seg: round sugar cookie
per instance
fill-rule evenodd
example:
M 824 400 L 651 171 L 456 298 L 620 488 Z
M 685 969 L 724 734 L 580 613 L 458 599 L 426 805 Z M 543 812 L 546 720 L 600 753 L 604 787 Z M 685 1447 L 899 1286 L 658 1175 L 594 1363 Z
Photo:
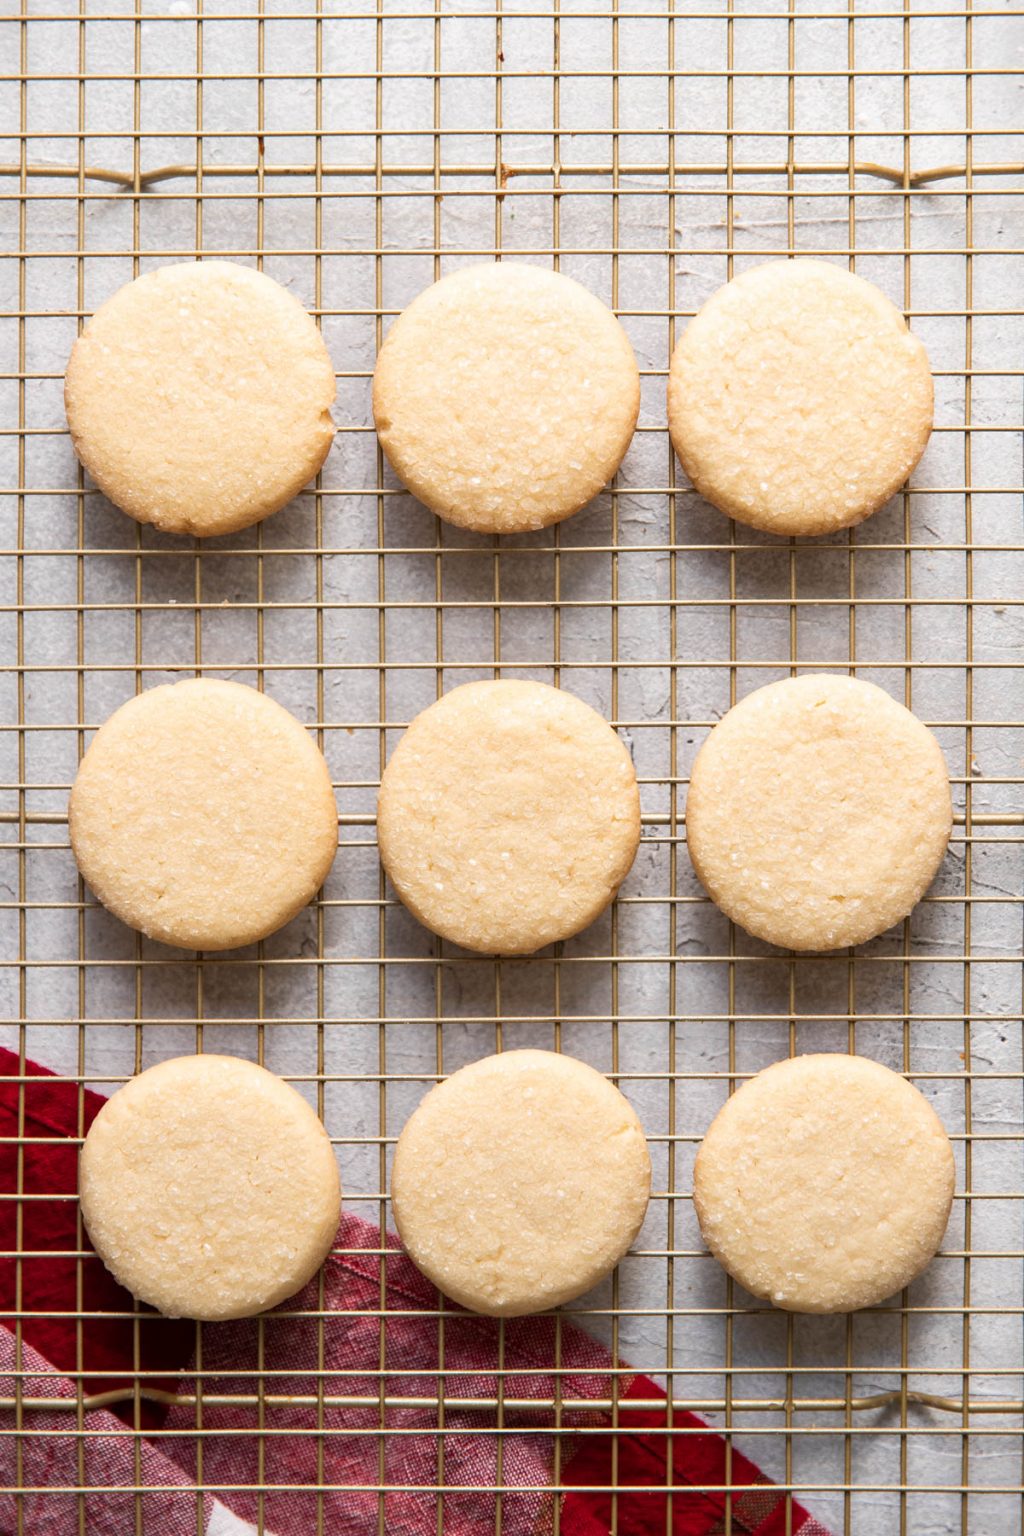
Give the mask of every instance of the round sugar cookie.
M 379 855 L 401 899 L 427 928 L 465 948 L 488 953 L 525 954 L 572 935 L 589 925 L 609 904 L 633 863 L 640 837 L 639 791 L 629 751 L 604 719 L 575 696 L 540 683 L 521 681 L 482 681 L 459 686 L 417 716 L 399 742 L 383 774 L 377 816 Z
M 416 1265 L 444 1294 L 472 1310 L 496 1316 L 516 1316 L 548 1309 L 583 1294 L 614 1268 L 639 1233 L 650 1197 L 651 1169 L 643 1128 L 625 1096 L 599 1072 L 576 1059 L 541 1050 L 517 1050 L 483 1059 L 461 1069 L 428 1093 L 405 1126 L 395 1150 L 391 1189 L 393 1211 L 401 1240 Z
M 373 410 L 379 441 L 396 474 L 416 497 L 447 522 L 486 533 L 512 533 L 545 527 L 579 510 L 613 478 L 631 440 L 639 410 L 639 374 L 630 343 L 613 313 L 582 285 L 558 273 L 529 265 L 504 261 L 461 268 L 422 292 L 395 321 L 381 349 L 374 377 Z
M 205 537 L 243 529 L 283 507 L 315 476 L 328 454 L 335 430 L 329 411 L 336 395 L 333 366 L 316 325 L 298 301 L 278 283 L 251 268 L 218 260 L 169 265 L 144 274 L 118 291 L 95 312 L 72 349 L 65 380 L 65 404 L 74 450 L 102 493 L 129 515 L 164 531 Z
M 80 1157 L 79 1188 L 83 1221 L 97 1253 L 121 1285 L 168 1316 L 212 1320 L 252 1316 L 290 1297 L 314 1275 L 330 1251 L 340 1216 L 341 1188 L 331 1142 L 313 1109 L 291 1086 L 256 1064 L 219 1055 L 198 1055 L 167 1060 L 134 1077 L 103 1106 L 85 1138 Z
M 69 803 L 70 842 L 82 876 L 100 901 L 126 923 L 160 942 L 202 950 L 220 950 L 254 942 L 284 925 L 311 900 L 329 872 L 337 847 L 337 810 L 326 762 L 306 729 L 279 704 L 249 686 L 203 678 L 153 688 L 129 700 L 101 727 L 81 761 Z
M 713 295 L 687 327 L 672 356 L 668 392 L 668 415 L 671 438 L 684 469 L 701 495 L 739 522 L 780 535 L 820 535 L 855 524 L 872 514 L 904 484 L 921 457 L 933 426 L 933 388 L 927 353 L 900 313 L 875 286 L 839 267 L 819 260 L 772 261 L 742 273 Z
M 720 1110 L 703 1141 L 694 1168 L 694 1201 L 704 1241 L 727 1271 L 749 1291 L 786 1310 L 819 1313 L 848 1312 L 880 1302 L 908 1285 L 932 1259 L 946 1230 L 954 1189 L 954 1162 L 950 1142 L 937 1115 L 917 1088 L 887 1068 L 862 1057 L 820 1053 L 775 1063 L 742 1086 Z
M 686 808 L 687 845 L 696 873 L 714 902 L 750 934 L 793 950 L 831 950 L 869 940 L 906 916 L 923 896 L 943 858 L 952 827 L 952 803 L 944 756 L 934 736 L 917 718 L 878 687 L 844 675 L 815 674 L 786 679 L 758 689 L 732 708 L 708 735 L 694 762 Z

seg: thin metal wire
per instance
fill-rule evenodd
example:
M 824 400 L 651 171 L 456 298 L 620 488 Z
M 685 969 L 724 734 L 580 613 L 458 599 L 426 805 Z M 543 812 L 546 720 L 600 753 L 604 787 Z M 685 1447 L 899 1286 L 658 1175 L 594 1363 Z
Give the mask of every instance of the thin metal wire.
M 223 1491 L 205 1462 L 224 1405 L 252 1409 L 254 1521 L 271 1528 L 276 1443 L 283 1434 L 315 1441 L 314 1529 L 330 1529 L 331 1445 L 344 1432 L 376 1445 L 375 1521 L 385 1532 L 393 1414 L 413 1407 L 435 1413 L 438 1433 L 430 1484 L 439 1536 L 453 1507 L 445 1447 L 452 1402 L 479 1420 L 460 1432 L 494 1442 L 494 1532 L 511 1510 L 517 1408 L 543 1416 L 556 1492 L 591 1411 L 621 1422 L 621 1394 L 637 1369 L 666 1383 L 669 1440 L 686 1440 L 685 1411 L 707 1415 L 725 1435 L 724 1531 L 735 1531 L 732 1455 L 746 1441 L 786 1489 L 785 1530 L 792 1530 L 794 1495 L 823 1500 L 837 1530 L 866 1530 L 881 1498 L 888 1528 L 917 1529 L 923 1498 L 953 1498 L 966 1536 L 1007 1536 L 1023 1528 L 1017 1482 L 986 1465 L 1024 1423 L 1024 1361 L 993 1346 L 983 1330 L 1022 1320 L 1021 1251 L 986 1212 L 1023 1203 L 1020 1051 L 988 1056 L 979 1041 L 1008 1027 L 1004 968 L 1018 966 L 1022 884 L 993 882 L 990 862 L 1021 851 L 1020 670 L 989 648 L 991 625 L 1024 602 L 1007 577 L 1024 544 L 996 515 L 1022 487 L 1003 445 L 1020 433 L 1020 398 L 994 420 L 984 390 L 1024 374 L 995 344 L 991 320 L 1023 314 L 992 301 L 991 265 L 1020 259 L 1021 140 L 980 108 L 982 92 L 1006 88 L 1023 9 L 991 6 L 698 4 L 450 7 L 444 0 L 288 10 L 309 41 L 294 72 L 280 71 L 274 4 L 181 16 L 72 1 L 0 19 L 16 38 L 0 167 L 0 220 L 9 218 L 16 275 L 0 314 L 14 340 L 0 373 L 13 403 L 0 428 L 15 495 L 0 554 L 15 573 L 0 602 L 15 717 L 0 721 L 0 858 L 12 860 L 0 981 L 12 978 L 19 1060 L 13 1329 L 16 1367 L 9 1410 L 19 1488 L 37 1399 L 24 1389 L 23 1328 L 33 1309 L 24 1218 L 43 1197 L 25 1191 L 26 1125 L 26 1067 L 38 1023 L 75 1042 L 55 1080 L 76 1086 L 81 1137 L 87 1087 L 117 1085 L 185 1026 L 201 1050 L 224 1021 L 224 986 L 255 984 L 229 1018 L 271 1063 L 279 1041 L 306 1031 L 310 1050 L 284 1077 L 309 1091 L 343 1159 L 364 1157 L 355 1201 L 386 1225 L 389 1154 L 412 1094 L 455 1069 L 468 1031 L 474 1056 L 524 1041 L 580 1052 L 585 1028 L 626 1092 L 656 1091 L 654 1224 L 602 1296 L 570 1314 L 611 1347 L 600 1395 L 574 1397 L 558 1314 L 549 1396 L 524 1399 L 503 1327 L 493 1393 L 469 1397 L 447 1351 L 452 1311 L 436 1298 L 437 1359 L 407 1395 L 389 1378 L 385 1328 L 375 1363 L 339 1376 L 330 1370 L 324 1282 L 314 1308 L 281 1310 L 316 1325 L 315 1365 L 301 1379 L 279 1368 L 206 1374 L 202 1325 L 175 1394 L 141 1364 L 143 1313 L 129 1313 L 136 1371 L 128 1388 L 84 1371 L 89 1253 L 76 1222 L 73 1397 L 44 1403 L 74 1421 L 78 1526 L 89 1528 L 88 1412 L 128 1404 L 135 1437 L 134 1529 L 144 1536 L 143 1407 L 172 1403 L 194 1415 L 197 1532 L 204 1529 L 203 1493 Z M 364 326 L 376 346 L 414 288 L 443 272 L 449 254 L 499 259 L 511 252 L 607 281 L 611 304 L 642 341 L 642 473 L 612 485 L 605 517 L 522 541 L 477 541 L 439 525 L 419 543 L 363 414 L 373 359 L 338 344 L 339 447 L 348 469 L 317 480 L 307 522 L 184 547 L 94 516 L 95 497 L 62 449 L 62 426 L 33 405 L 62 375 L 35 339 L 40 322 L 80 328 L 96 303 L 97 274 L 214 253 L 311 273 L 308 307 L 333 342 Z M 261 944 L 256 957 L 157 955 L 141 942 L 99 949 L 86 890 L 36 881 L 38 863 L 65 860 L 67 770 L 63 740 L 80 756 L 111 695 L 181 673 L 236 676 L 309 706 L 339 791 L 342 860 L 373 858 L 372 794 L 397 732 L 427 700 L 466 675 L 539 675 L 581 689 L 601 675 L 605 713 L 634 741 L 644 802 L 642 853 L 656 874 L 628 888 L 592 942 L 514 965 L 410 946 L 380 874 L 321 893 L 303 953 Z M 713 258 L 718 282 L 755 257 L 824 254 L 870 276 L 873 261 L 895 262 L 907 318 L 936 338 L 940 467 L 902 493 L 899 524 L 881 517 L 827 547 L 804 539 L 775 544 L 720 520 L 704 529 L 664 433 L 662 391 L 674 340 L 705 294 L 692 270 Z M 816 667 L 878 677 L 943 734 L 957 800 L 954 880 L 929 895 L 916 922 L 860 953 L 828 955 L 806 962 L 761 952 L 714 919 L 682 852 L 691 749 L 720 711 L 758 681 Z M 710 1092 L 725 1096 L 762 1064 L 750 1042 L 751 985 L 772 985 L 754 1012 L 782 1050 L 807 1049 L 817 1028 L 868 1054 L 896 1045 L 894 1063 L 956 1110 L 957 1216 L 938 1264 L 958 1267 L 958 1289 L 905 1293 L 861 1321 L 851 1317 L 809 1357 L 801 1322 L 743 1299 L 698 1243 L 688 1179 Z M 915 50 L 924 24 L 962 26 L 959 64 L 922 63 Z M 186 132 L 150 126 L 150 92 L 192 89 Z M 942 123 L 914 126 L 919 91 L 943 82 L 962 102 Z M 313 116 L 299 133 L 275 116 L 279 86 L 309 90 Z M 803 128 L 803 90 L 836 88 L 836 124 Z M 126 89 L 129 115 L 119 126 L 95 125 L 97 89 Z M 574 128 L 580 88 L 607 93 L 603 131 Z M 46 309 L 35 274 L 70 258 L 75 281 Z M 471 68 L 452 67 L 455 24 L 487 29 Z M 123 71 L 95 67 L 95 38 L 131 33 Z M 112 1028 L 133 1031 L 131 1060 L 114 1069 L 94 1049 Z M 40 88 L 69 91 L 74 110 L 56 126 L 37 117 Z M 815 26 L 838 28 L 839 50 L 810 68 L 802 51 Z M 960 262 L 960 299 L 932 289 L 924 261 Z M 921 1450 L 957 1440 L 957 1475 L 943 1483 Z M 365 88 L 366 123 L 335 122 L 338 92 Z M 74 509 L 74 531 L 55 539 L 35 526 L 55 502 Z M 44 623 L 71 623 L 71 651 L 55 660 L 38 640 Z M 429 107 L 395 130 L 394 104 L 426 82 Z M 246 126 L 220 126 L 224 92 L 247 88 Z M 425 64 L 403 61 L 403 22 L 430 33 Z M 68 680 L 74 705 L 38 714 L 35 691 Z M 376 1317 L 388 1317 L 387 1248 L 357 1250 L 378 1264 Z M 195 39 L 191 72 L 159 54 L 185 27 Z M 373 41 L 351 58 L 337 52 L 338 29 L 364 23 Z M 349 294 L 334 264 L 341 248 L 373 275 Z M 68 975 L 73 1005 L 39 1009 L 40 986 Z M 690 96 L 713 84 L 722 113 L 695 126 Z M 371 1403 L 377 1423 L 341 1432 L 335 1414 Z M 960 1063 L 933 1055 L 931 1030 L 958 1033 Z M 352 1088 L 371 1106 L 356 1132 L 338 1107 Z M 69 922 L 67 950 L 40 947 L 41 923 Z M 877 22 L 898 30 L 898 47 L 877 55 L 866 42 Z M 601 63 L 578 49 L 584 21 L 607 39 Z M 637 60 L 631 28 L 661 27 L 659 47 Z M 785 215 L 764 234 L 746 212 L 782 201 Z M 663 1007 L 651 1012 L 637 977 L 663 975 Z M 879 133 L 870 118 L 880 89 L 899 104 Z M 253 44 L 224 67 L 225 23 Z M 663 677 L 667 703 L 651 716 L 636 701 Z M 752 1329 L 777 1329 L 769 1364 L 751 1347 Z M 706 59 L 691 47 L 693 22 L 717 29 Z M 928 578 L 924 560 L 950 562 L 950 595 Z M 307 1408 L 307 1429 L 278 1427 L 283 1404 Z M 636 1053 L 657 1027 L 665 1030 L 656 1067 Z M 803 223 L 840 208 L 834 240 Z M 757 68 L 749 41 L 774 24 L 769 53 Z M 344 750 L 373 738 L 373 752 L 348 771 Z M 999 1084 L 1008 1120 L 994 1124 L 986 1096 Z M 637 88 L 661 104 L 657 125 L 637 109 Z M 373 1009 L 347 991 L 372 971 Z M 993 1265 L 1014 1266 L 1002 1294 L 985 1280 Z M 59 237 L 35 221 L 74 208 Z M 714 625 L 714 643 L 689 653 L 698 624 Z M 226 579 L 237 630 L 221 639 Z M 637 645 L 638 621 L 658 630 L 657 651 Z M 945 936 L 932 946 L 915 935 L 933 918 Z M 286 989 L 312 970 L 308 1005 Z M 613 1451 L 610 1527 L 621 1524 Z M 680 1494 L 668 1467 L 665 1529 Z M 259 1366 L 267 1356 L 273 1320 L 260 1324 Z M 476 92 L 470 122 L 451 91 Z M 759 562 L 783 573 L 767 584 L 750 575 Z M 641 261 L 659 278 L 637 298 Z M 98 623 L 120 638 L 95 648 Z M 56 41 L 71 19 L 73 55 Z M 886 219 L 884 244 L 863 221 Z

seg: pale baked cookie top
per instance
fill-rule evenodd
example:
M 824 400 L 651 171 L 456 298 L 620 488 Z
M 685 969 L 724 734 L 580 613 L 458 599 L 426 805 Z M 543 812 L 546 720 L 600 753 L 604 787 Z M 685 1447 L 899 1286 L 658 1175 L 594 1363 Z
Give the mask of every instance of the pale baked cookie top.
M 201 536 L 223 534 L 249 526 L 284 506 L 315 476 L 328 454 L 335 430 L 329 411 L 336 395 L 333 366 L 315 323 L 296 299 L 277 282 L 250 268 L 220 260 L 163 266 L 124 286 L 96 311 L 72 349 L 65 380 L 65 402 L 74 450 L 102 492 L 132 517 L 166 531 Z
M 312 899 L 330 869 L 337 847 L 337 809 L 327 765 L 307 730 L 278 703 L 254 689 L 222 680 L 194 679 L 150 689 L 122 705 L 99 730 L 81 762 L 69 803 L 70 842 L 83 877 L 102 903 L 131 926 L 164 943 L 216 951 L 256 941 L 282 926 Z
M 874 512 L 903 485 L 923 454 L 933 423 L 933 387 L 927 354 L 899 312 L 875 286 L 829 262 L 803 259 L 772 261 L 741 273 L 707 301 L 685 330 L 672 357 L 668 390 L 668 421 L 675 450 L 697 490 L 725 513 L 748 525 L 781 535 L 819 535 L 860 522 Z
M 427 1094 L 404 1128 L 396 1148 L 390 1193 L 399 1234 L 415 1264 L 449 1297 L 474 1310 L 494 1315 L 514 1316 L 554 1307 L 587 1291 L 620 1261 L 641 1228 L 650 1195 L 651 1167 L 642 1126 L 628 1101 L 605 1077 L 579 1060 L 544 1051 L 520 1050 L 489 1057 L 461 1069 Z
M 587 927 L 610 902 L 633 862 L 640 836 L 639 792 L 629 752 L 605 720 L 575 696 L 540 683 L 506 680 L 470 683 L 455 689 L 417 716 L 397 745 L 384 773 L 378 804 L 378 839 L 383 865 L 403 901 L 429 929 L 469 949 L 506 954 L 529 953 Z
M 313 1109 L 291 1086 L 256 1064 L 215 1054 L 168 1059 L 130 1080 L 100 1111 L 83 1144 L 78 1179 L 83 1219 L 94 1246 L 109 1270 L 132 1294 L 170 1316 L 221 1319 L 254 1315 L 294 1294 L 313 1276 L 329 1251 L 338 1226 L 341 1197 L 339 1176 L 331 1142 Z
M 703 1237 L 714 1255 L 745 1289 L 787 1310 L 818 1313 L 847 1312 L 882 1301 L 907 1286 L 932 1258 L 946 1229 L 954 1188 L 954 1162 L 951 1144 L 935 1112 L 919 1090 L 888 1068 L 862 1057 L 820 1053 L 782 1061 L 757 1074 L 726 1101 L 706 1135 L 694 1167 L 694 1199 Z
M 450 523 L 484 532 L 507 533 L 542 528 L 577 511 L 612 479 L 630 443 L 639 410 L 639 375 L 630 343 L 613 313 L 581 284 L 548 269 L 506 261 L 458 269 L 421 293 L 393 324 L 381 350 L 374 378 L 373 410 L 380 443 L 397 476 L 425 505 Z
M 686 806 L 687 845 L 698 877 L 716 904 L 750 933 L 781 946 L 799 950 L 829 950 L 866 941 L 906 916 L 925 893 L 943 858 L 952 826 L 951 795 L 943 754 L 934 736 L 917 718 L 878 687 L 843 675 L 817 674 L 786 679 L 754 691 L 730 710 L 707 737 L 694 763 Z

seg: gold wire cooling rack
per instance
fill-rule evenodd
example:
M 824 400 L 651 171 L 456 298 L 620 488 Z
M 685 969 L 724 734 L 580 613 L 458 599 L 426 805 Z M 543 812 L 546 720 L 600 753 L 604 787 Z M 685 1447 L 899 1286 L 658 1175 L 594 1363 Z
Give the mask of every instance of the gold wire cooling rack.
M 656 1170 L 651 1220 L 611 1283 L 566 1312 L 609 1346 L 612 1423 L 626 1371 L 645 1370 L 666 1387 L 672 1415 L 696 1410 L 837 1531 L 1021 1531 L 1023 1155 L 1020 1013 L 1024 671 L 1021 667 L 1022 149 L 1018 114 L 1024 13 L 1011 5 L 879 0 L 321 0 L 44 0 L 0 14 L 0 319 L 3 485 L 0 984 L 9 1045 L 74 1083 L 107 1089 L 159 1057 L 205 1047 L 258 1056 L 312 1096 L 339 1150 L 350 1208 L 386 1226 L 389 1150 L 409 1108 L 435 1076 L 503 1045 L 563 1047 L 615 1075 L 646 1121 Z M 290 285 L 317 317 L 339 368 L 338 442 L 316 487 L 257 530 L 192 546 L 134 526 L 87 487 L 70 453 L 61 406 L 62 366 L 81 322 L 115 287 L 153 264 L 215 253 L 256 264 Z M 902 929 L 854 952 L 795 959 L 766 949 L 726 924 L 696 886 L 684 849 L 687 771 L 705 730 L 738 696 L 769 679 L 813 666 L 852 671 L 885 685 L 936 728 L 947 754 L 958 809 L 951 852 L 936 888 Z M 484 961 L 435 944 L 389 898 L 374 855 L 374 789 L 398 730 L 440 691 L 473 676 L 530 675 L 570 687 L 605 711 L 631 743 L 642 785 L 644 840 L 614 912 L 582 937 L 531 960 Z M 316 907 L 256 951 L 191 959 L 130 936 L 87 898 L 69 858 L 66 793 L 90 731 L 132 691 L 198 670 L 257 683 L 316 726 L 339 792 L 342 853 Z M 912 486 L 866 525 L 827 541 L 771 540 L 729 523 L 695 498 L 672 459 L 663 416 L 667 361 L 678 329 L 716 286 L 752 261 L 796 252 L 835 259 L 882 285 L 928 344 L 936 376 L 937 430 Z M 592 508 L 553 531 L 492 542 L 435 524 L 387 475 L 371 429 L 368 380 L 389 319 L 424 285 L 459 261 L 517 255 L 576 275 L 617 309 L 633 340 L 644 380 L 641 426 L 617 483 Z M 936 1102 L 958 1149 L 956 1207 L 943 1252 L 924 1278 L 887 1306 L 843 1320 L 782 1316 L 743 1297 L 702 1251 L 690 1202 L 691 1157 L 719 1101 L 738 1080 L 790 1051 L 856 1049 L 908 1072 Z M 499 1443 L 493 1526 L 501 1530 L 505 1375 L 474 1410 Z M 3 1431 L 23 1446 L 37 1408 L 16 1382 Z M 557 1491 L 571 1404 L 556 1391 L 548 1408 Z M 79 1356 L 67 1433 L 81 1439 L 90 1405 Z M 16 1240 L 15 1338 L 35 1308 Z M 201 1419 L 203 1339 L 196 1325 L 197 1363 L 177 1394 Z M 263 1416 L 277 1389 L 271 1374 L 235 1387 Z M 125 1392 L 138 1431 L 156 1373 L 141 1372 Z M 444 1423 L 446 1376 L 427 1372 L 424 1402 Z M 79 1227 L 77 1339 L 90 1329 Z M 68 1485 L 88 1530 L 92 1490 L 80 1471 Z M 443 1455 L 432 1482 L 439 1531 L 447 1525 Z M 384 1450 L 372 1527 L 385 1528 L 388 1482 Z M 304 1379 L 323 1434 L 324 1373 Z M 381 1436 L 389 1406 L 382 1358 L 374 1387 Z M 255 1518 L 261 1531 L 272 1480 L 261 1472 Z

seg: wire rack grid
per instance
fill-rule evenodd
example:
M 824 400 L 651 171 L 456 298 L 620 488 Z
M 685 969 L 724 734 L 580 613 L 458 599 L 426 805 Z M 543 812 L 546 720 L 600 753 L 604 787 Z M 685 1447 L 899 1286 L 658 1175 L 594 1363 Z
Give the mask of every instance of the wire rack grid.
M 611 1353 L 599 1399 L 616 1422 L 621 1381 L 641 1369 L 666 1387 L 671 1413 L 698 1411 L 789 1492 L 843 1532 L 945 1530 L 1005 1536 L 1021 1527 L 1022 1323 L 1021 765 L 1024 740 L 1021 646 L 1021 136 L 1012 134 L 1024 24 L 1013 5 L 933 0 L 321 0 L 43 0 L 0 16 L 1 460 L 0 989 L 9 1045 L 74 1083 L 108 1090 L 147 1064 L 192 1049 L 221 1049 L 263 1060 L 312 1098 L 337 1146 L 350 1208 L 386 1227 L 389 1154 L 406 1114 L 435 1078 L 494 1049 L 529 1044 L 570 1051 L 613 1075 L 637 1106 L 650 1135 L 656 1189 L 645 1231 L 613 1279 L 562 1314 L 552 1368 L 570 1324 L 600 1336 Z M 317 316 L 338 368 L 338 442 L 316 486 L 262 527 L 201 545 L 138 529 L 91 489 L 74 462 L 62 414 L 61 377 L 72 339 L 95 306 L 133 275 L 164 262 L 215 254 L 255 264 L 287 284 Z M 705 731 L 738 696 L 771 679 L 813 667 L 849 671 L 885 686 L 935 728 L 948 757 L 957 811 L 951 851 L 931 895 L 901 928 L 854 952 L 796 959 L 749 940 L 706 903 L 685 855 L 686 775 Z M 666 367 L 677 332 L 714 287 L 755 261 L 796 252 L 846 264 L 887 291 L 928 345 L 936 377 L 937 430 L 910 488 L 864 526 L 825 541 L 775 540 L 731 524 L 695 497 L 673 459 L 664 425 Z M 446 687 L 497 675 L 534 677 L 570 688 L 604 711 L 631 745 L 643 789 L 642 851 L 613 911 L 584 935 L 529 960 L 486 961 L 433 941 L 389 896 L 375 855 L 374 799 L 381 768 L 403 725 Z M 337 784 L 342 850 L 318 903 L 253 951 L 192 958 L 132 936 L 90 900 L 73 870 L 64 811 L 76 762 L 98 722 L 136 690 L 197 672 L 254 682 L 314 726 Z M 368 393 L 376 350 L 392 318 L 422 286 L 461 262 L 506 256 L 555 265 L 599 293 L 622 316 L 642 368 L 641 425 L 617 482 L 580 516 L 540 534 L 492 541 L 438 525 L 389 476 L 373 436 Z M 942 1254 L 910 1291 L 871 1312 L 838 1319 L 784 1316 L 742 1294 L 702 1250 L 690 1199 L 692 1155 L 731 1087 L 770 1061 L 806 1049 L 859 1050 L 908 1073 L 940 1109 L 958 1154 L 955 1209 Z M 400 1403 L 383 1348 L 367 1384 L 326 1373 L 323 1305 L 302 1311 L 318 1364 L 300 1377 L 205 1375 L 203 1328 L 175 1397 L 194 1440 L 196 1481 L 274 1531 L 276 1406 L 296 1392 L 313 1404 L 319 1456 L 369 1390 L 379 1455 L 366 1528 L 384 1529 L 388 1511 L 387 1413 Z M 76 1470 L 41 1496 L 73 1500 L 84 1531 L 93 1505 L 81 1445 L 100 1384 L 81 1370 L 89 1255 L 78 1227 L 78 1363 L 65 1443 Z M 463 1407 L 496 1446 L 488 1528 L 512 1527 L 514 1427 L 503 1368 L 492 1396 Z M 232 1488 L 211 1472 L 217 1392 L 253 1406 L 254 1477 Z M 552 1447 L 553 1488 L 584 1426 L 559 1388 L 533 1408 Z M 417 1399 L 443 1431 L 459 1386 L 442 1368 L 450 1312 L 437 1301 L 438 1369 L 422 1373 Z M 18 1183 L 12 1328 L 18 1342 L 35 1309 Z M 17 1375 L 2 1422 L 21 1469 L 36 1410 Z M 442 1530 L 452 1507 L 441 1433 L 423 1490 Z M 156 1375 L 111 1393 L 140 1432 Z M 339 1489 L 322 1475 L 305 1528 L 330 1530 Z M 259 1357 L 283 1320 L 258 1323 Z M 136 1353 L 151 1316 L 132 1313 Z M 143 1475 L 133 1522 L 147 1528 Z M 31 1529 L 23 1483 L 16 1528 Z

